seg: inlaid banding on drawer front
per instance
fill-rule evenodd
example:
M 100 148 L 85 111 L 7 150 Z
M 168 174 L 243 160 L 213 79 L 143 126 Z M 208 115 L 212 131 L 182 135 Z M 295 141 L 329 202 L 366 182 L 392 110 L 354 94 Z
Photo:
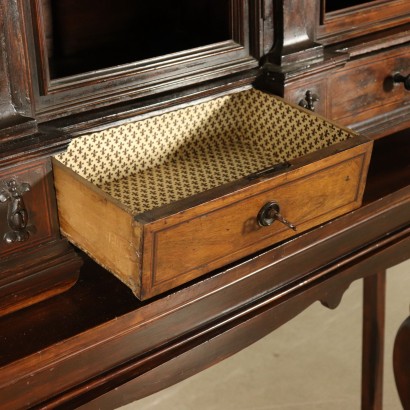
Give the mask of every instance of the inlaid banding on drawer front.
M 184 218 L 172 225 L 172 220 L 156 222 L 157 228 L 147 225 L 145 241 L 148 235 L 152 235 L 151 263 L 147 270 L 151 272 L 152 288 L 165 286 L 176 279 L 180 280 L 185 276 L 192 279 L 207 271 L 217 268 L 296 234 L 278 222 L 268 227 L 260 227 L 257 222 L 258 211 L 267 201 L 274 200 L 280 205 L 282 214 L 296 225 L 299 233 L 333 217 L 334 215 L 356 206 L 360 200 L 360 181 L 367 160 L 365 151 L 358 155 L 320 167 L 312 171 L 306 170 L 306 175 L 300 175 L 300 170 L 295 171 L 295 177 L 291 172 L 261 183 L 258 193 L 248 194 L 245 189 L 241 194 L 219 208 L 189 218 L 189 210 L 184 214 Z

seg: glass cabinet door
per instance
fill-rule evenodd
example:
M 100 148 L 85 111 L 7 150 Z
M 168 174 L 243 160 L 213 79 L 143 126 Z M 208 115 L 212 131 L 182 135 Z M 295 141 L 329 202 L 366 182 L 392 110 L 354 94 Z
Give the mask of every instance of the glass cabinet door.
M 327 13 L 334 11 L 342 10 L 351 7 L 355 6 L 359 6 L 377 1 L 378 0 L 325 0 L 324 3 L 324 12 Z
M 88 0 L 84 1 L 70 0 L 48 1 L 49 15 L 44 27 L 48 39 L 47 50 L 50 78 L 54 79 L 153 58 L 233 39 L 230 11 L 231 0 L 180 0 L 172 2 L 166 0 L 146 1 L 124 0 Z
M 35 110 L 38 117 L 48 119 L 61 115 L 119 101 L 151 95 L 257 67 L 259 58 L 264 46 L 261 37 L 261 4 L 252 0 L 154 0 L 33 0 L 22 3 L 23 13 L 32 32 L 27 34 L 28 39 L 34 38 L 35 55 L 31 55 L 31 67 L 30 71 L 35 99 Z

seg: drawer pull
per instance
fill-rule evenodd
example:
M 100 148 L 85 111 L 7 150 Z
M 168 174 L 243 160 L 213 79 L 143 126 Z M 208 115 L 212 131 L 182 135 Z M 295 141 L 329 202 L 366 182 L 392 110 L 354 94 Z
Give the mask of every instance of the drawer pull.
M 319 97 L 315 94 L 314 94 L 309 90 L 307 90 L 305 94 L 305 98 L 299 101 L 299 106 L 308 109 L 312 111 L 315 111 L 315 102 L 317 102 L 319 101 Z
M 16 180 L 11 180 L 6 183 L 7 189 L 0 190 L 0 202 L 4 203 L 8 202 L 7 222 L 11 230 L 4 235 L 3 240 L 7 243 L 23 242 L 29 239 L 30 235 L 30 232 L 34 230 L 34 226 L 28 226 L 28 213 L 23 198 L 23 193 L 30 191 L 31 187 L 28 183 L 17 184 Z
M 404 76 L 400 74 L 395 74 L 393 78 L 393 81 L 396 83 L 404 83 L 404 86 L 406 90 L 410 91 L 410 74 L 406 76 Z
M 260 226 L 269 226 L 273 224 L 273 222 L 277 220 L 285 225 L 289 228 L 295 231 L 297 230 L 296 226 L 288 221 L 281 215 L 280 211 L 280 207 L 278 203 L 274 201 L 270 201 L 264 205 L 261 209 L 258 214 L 257 221 Z

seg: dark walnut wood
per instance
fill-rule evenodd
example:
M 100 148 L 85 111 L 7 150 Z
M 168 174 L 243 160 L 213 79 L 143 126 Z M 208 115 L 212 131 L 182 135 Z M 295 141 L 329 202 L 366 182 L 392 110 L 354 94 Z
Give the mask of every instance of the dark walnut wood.
M 299 103 L 308 90 L 317 95 L 320 99 L 315 105 L 315 111 L 339 122 L 374 138 L 381 137 L 393 131 L 409 127 L 409 104 L 410 92 L 406 89 L 403 83 L 393 80 L 400 72 L 404 77 L 409 69 L 409 61 L 407 57 L 409 52 L 409 45 L 404 45 L 374 54 L 364 55 L 360 58 L 349 61 L 342 67 L 333 69 L 326 77 L 322 75 L 313 75 L 307 83 L 305 79 L 291 82 L 284 91 L 284 96 L 295 103 Z M 330 94 L 338 97 L 332 98 Z M 344 52 L 348 51 L 343 47 Z
M 273 12 L 275 16 L 276 25 L 274 26 L 275 32 L 275 42 L 272 50 L 269 54 L 269 61 L 280 66 L 298 62 L 301 60 L 316 59 L 323 56 L 323 45 L 319 44 L 314 41 L 314 34 L 317 21 L 317 5 L 314 1 L 304 0 L 293 0 L 290 2 L 286 0 L 279 0 L 274 2 L 274 7 Z M 300 10 L 304 11 L 302 14 Z
M 384 2 L 356 2 L 354 7 L 348 4 L 332 4 L 333 8 L 329 12 L 330 3 L 311 1 L 308 6 L 303 0 L 276 1 L 277 30 L 280 32 L 275 36 L 275 45 L 264 58 L 263 73 L 258 81 L 262 88 L 267 88 L 293 102 L 308 106 L 305 98 L 307 91 L 318 96 L 319 100 L 315 106 L 317 112 L 375 138 L 409 127 L 408 99 L 409 95 L 404 86 L 394 81 L 398 74 L 404 77 L 408 74 L 408 42 L 410 38 L 409 25 L 410 7 L 407 1 L 399 0 Z M 305 10 L 306 14 L 298 11 Z
M 410 70 L 410 62 L 408 58 L 410 47 L 406 45 L 392 50 L 381 52 L 376 55 L 348 62 L 344 68 L 338 70 L 329 79 L 332 92 L 336 93 L 338 97 L 331 100 L 328 112 L 329 116 L 342 124 L 346 124 L 360 131 L 369 131 L 369 123 L 378 121 L 378 130 L 372 130 L 380 135 L 384 128 L 389 133 L 396 122 L 401 122 L 403 127 L 408 126 L 408 103 L 410 99 L 410 92 L 401 84 L 395 81 L 394 77 L 397 73 L 404 74 Z
M 142 48 L 140 26 L 153 37 L 177 26 L 175 18 L 155 16 L 134 27 L 134 0 L 93 1 L 0 0 L 0 175 L 31 185 L 31 191 L 21 193 L 28 218 L 11 227 L 14 231 L 36 226 L 36 233 L 0 251 L 0 307 L 6 315 L 0 316 L 0 398 L 4 408 L 113 408 L 157 391 L 200 371 L 249 345 L 300 313 L 317 300 L 334 309 L 353 280 L 365 278 L 365 316 L 376 321 L 364 329 L 364 352 L 363 407 L 379 406 L 381 398 L 383 328 L 383 270 L 410 257 L 410 191 L 408 91 L 396 75 L 408 76 L 408 50 L 410 39 L 409 4 L 407 0 L 345 2 L 316 0 L 249 1 L 245 0 L 178 2 L 198 11 L 210 3 L 217 31 L 201 30 L 206 38 L 193 38 L 198 49 L 189 48 L 187 36 L 150 56 L 137 54 Z M 256 79 L 256 85 L 298 104 L 311 92 L 319 97 L 314 110 L 377 139 L 372 159 L 362 207 L 268 248 L 254 249 L 253 253 L 145 302 L 138 301 L 127 287 L 79 252 L 81 259 L 59 234 L 52 191 L 52 180 L 47 176 L 33 180 L 32 165 L 63 149 L 73 137 L 169 110 L 203 98 L 210 98 L 247 86 Z M 408 363 L 408 321 L 398 335 L 395 355 L 397 380 L 405 407 L 408 375 L 403 365 Z M 2 203 L 1 229 L 9 232 L 8 203 Z M 66 291 L 45 300 L 39 301 L 72 285 L 77 275 L 81 261 L 85 261 L 77 283 Z M 168 2 L 156 1 L 145 6 L 163 5 L 169 11 Z M 226 29 L 227 6 L 232 24 Z M 112 14 L 107 6 L 123 8 Z M 100 48 L 109 43 L 110 52 Z M 220 18 L 214 10 L 224 10 Z M 166 38 L 158 44 L 166 46 Z
M 406 409 L 410 408 L 410 392 L 409 388 L 410 384 L 410 372 L 409 368 L 410 356 L 410 352 L 409 348 L 410 342 L 410 316 L 403 323 L 398 332 L 395 340 L 394 349 L 393 362 L 396 384 L 403 408 Z

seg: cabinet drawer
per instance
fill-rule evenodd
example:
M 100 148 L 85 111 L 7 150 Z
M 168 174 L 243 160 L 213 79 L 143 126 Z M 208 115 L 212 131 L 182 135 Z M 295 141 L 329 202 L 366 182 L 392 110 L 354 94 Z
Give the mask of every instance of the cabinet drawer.
M 399 74 L 406 76 L 410 73 L 410 47 L 406 46 L 368 57 L 351 61 L 344 68 L 339 70 L 331 79 L 332 83 L 332 95 L 329 113 L 331 118 L 343 125 L 353 125 L 382 116 L 401 110 L 405 106 L 410 104 L 410 92 L 405 89 L 403 83 L 394 82 L 394 75 Z
M 360 206 L 371 149 L 371 142 L 300 108 L 291 106 L 276 97 L 251 89 L 122 126 L 80 137 L 72 141 L 67 151 L 54 158 L 54 174 L 62 234 L 127 284 L 139 298 L 144 300 L 283 240 Z

